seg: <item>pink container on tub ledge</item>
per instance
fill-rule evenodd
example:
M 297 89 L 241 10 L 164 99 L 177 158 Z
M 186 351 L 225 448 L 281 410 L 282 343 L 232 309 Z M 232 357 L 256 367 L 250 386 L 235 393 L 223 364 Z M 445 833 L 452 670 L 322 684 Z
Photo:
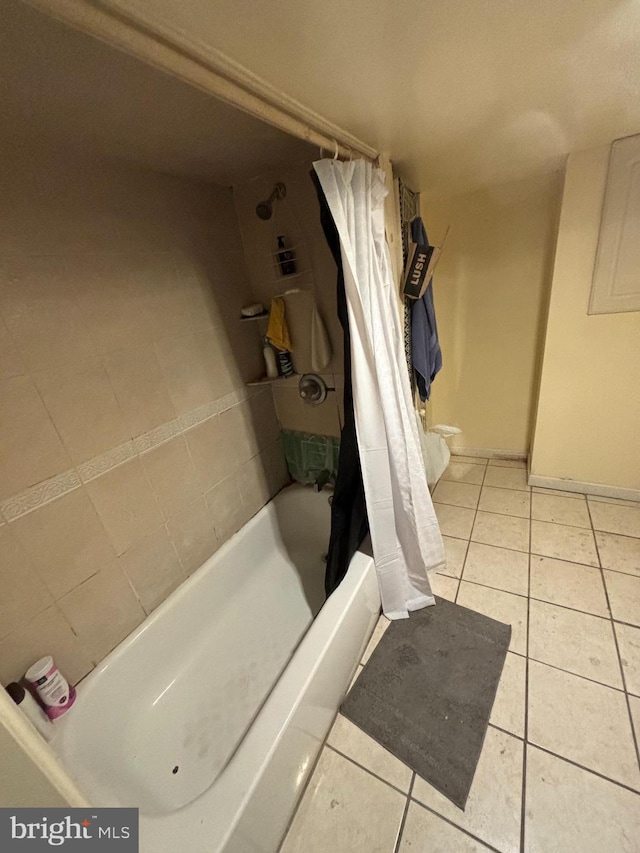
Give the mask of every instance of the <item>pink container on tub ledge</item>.
M 68 683 L 55 664 L 51 656 L 46 656 L 34 663 L 26 672 L 25 678 L 35 692 L 49 719 L 54 720 L 64 714 L 74 704 L 76 697 L 76 689 Z

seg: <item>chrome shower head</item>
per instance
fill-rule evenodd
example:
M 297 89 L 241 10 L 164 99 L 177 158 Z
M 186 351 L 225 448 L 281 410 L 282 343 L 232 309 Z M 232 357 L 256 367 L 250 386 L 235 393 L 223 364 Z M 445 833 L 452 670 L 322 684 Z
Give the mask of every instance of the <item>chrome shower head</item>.
M 256 207 L 256 215 L 261 219 L 266 221 L 272 217 L 273 211 L 273 202 L 277 199 L 283 199 L 286 195 L 286 188 L 285 184 L 278 181 L 268 199 L 259 203 Z

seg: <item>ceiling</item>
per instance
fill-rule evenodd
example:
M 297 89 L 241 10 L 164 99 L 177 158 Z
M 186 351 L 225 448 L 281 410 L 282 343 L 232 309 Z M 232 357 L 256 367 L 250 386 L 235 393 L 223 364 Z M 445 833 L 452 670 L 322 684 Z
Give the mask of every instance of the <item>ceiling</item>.
M 438 0 L 279 0 L 274 4 L 253 0 L 106 0 L 109 4 L 156 21 L 205 49 L 218 49 L 307 106 L 381 150 L 388 151 L 417 189 L 432 195 L 460 192 L 557 168 L 566 153 L 609 142 L 614 138 L 640 131 L 640 0 Z
M 0 140 L 23 146 L 27 139 L 44 144 L 53 143 L 68 150 L 117 158 L 159 171 L 210 180 L 227 186 L 250 179 L 270 169 L 317 156 L 317 150 L 119 51 L 59 23 L 17 0 L 3 0 L 0 16 Z

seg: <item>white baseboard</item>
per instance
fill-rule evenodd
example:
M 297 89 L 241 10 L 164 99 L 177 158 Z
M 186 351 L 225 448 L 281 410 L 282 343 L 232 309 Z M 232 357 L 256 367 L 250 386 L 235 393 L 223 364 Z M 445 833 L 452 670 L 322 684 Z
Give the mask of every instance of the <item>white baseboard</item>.
M 450 451 L 452 455 L 459 455 L 511 460 L 526 460 L 529 455 L 525 452 L 521 452 L 490 448 L 477 448 L 471 447 L 451 446 Z
M 532 486 L 599 496 L 636 501 L 640 501 L 640 489 L 627 488 L 573 480 L 569 479 L 561 479 L 528 473 L 528 484 Z

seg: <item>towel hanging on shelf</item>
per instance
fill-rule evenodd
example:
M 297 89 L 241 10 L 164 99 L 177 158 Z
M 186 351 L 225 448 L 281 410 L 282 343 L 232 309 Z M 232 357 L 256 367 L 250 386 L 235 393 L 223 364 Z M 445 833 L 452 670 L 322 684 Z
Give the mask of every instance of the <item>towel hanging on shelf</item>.
M 271 302 L 269 321 L 266 336 L 271 344 L 279 350 L 284 351 L 292 351 L 292 346 L 289 331 L 285 316 L 285 303 L 283 298 L 279 297 L 274 297 Z

